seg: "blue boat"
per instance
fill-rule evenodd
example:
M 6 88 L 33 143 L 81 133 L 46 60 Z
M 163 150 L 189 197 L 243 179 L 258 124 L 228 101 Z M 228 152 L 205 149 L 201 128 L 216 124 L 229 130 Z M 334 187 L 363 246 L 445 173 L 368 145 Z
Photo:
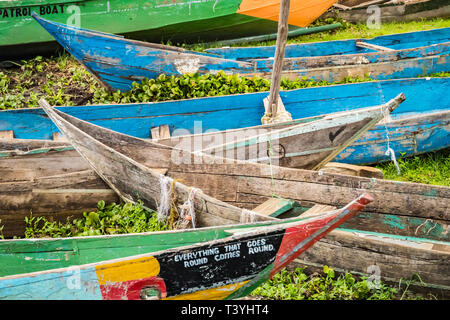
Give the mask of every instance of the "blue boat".
M 308 88 L 288 91 L 281 91 L 280 95 L 287 111 L 291 113 L 293 119 L 309 118 L 332 113 L 385 104 L 403 91 L 407 101 L 391 113 L 391 119 L 375 126 L 336 157 L 333 161 L 355 164 L 368 164 L 391 160 L 390 155 L 385 153 L 390 147 L 397 157 L 414 155 L 439 150 L 450 146 L 450 98 L 448 94 L 450 87 L 450 78 L 419 78 L 368 82 Z M 152 128 L 167 126 L 172 137 L 183 135 L 244 128 L 260 125 L 264 110 L 263 99 L 267 97 L 267 92 L 174 101 L 168 102 L 60 107 L 56 108 L 76 117 L 119 132 L 141 138 L 152 138 Z M 28 139 L 51 140 L 59 131 L 40 108 L 9 110 L 0 112 L 0 132 L 9 132 L 11 137 L 18 139 Z
M 161 74 L 177 76 L 188 73 L 215 73 L 221 70 L 227 73 L 248 76 L 270 77 L 273 63 L 274 47 L 229 48 L 211 49 L 206 53 L 195 52 L 180 48 L 126 39 L 120 36 L 69 26 L 44 19 L 33 13 L 33 17 L 68 51 L 109 89 L 126 91 L 131 89 L 133 81 L 140 82 L 144 78 L 154 78 Z M 428 74 L 449 71 L 450 60 L 449 51 L 450 28 L 384 36 L 368 40 L 360 39 L 291 45 L 287 46 L 282 76 L 291 79 L 304 77 L 332 82 L 340 81 L 350 76 L 370 77 L 379 80 L 415 77 Z

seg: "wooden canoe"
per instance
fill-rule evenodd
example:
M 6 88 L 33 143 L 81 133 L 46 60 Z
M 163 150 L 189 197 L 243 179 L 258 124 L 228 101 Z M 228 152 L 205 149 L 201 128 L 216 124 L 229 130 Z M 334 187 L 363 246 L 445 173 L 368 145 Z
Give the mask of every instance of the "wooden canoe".
M 212 54 L 195 52 L 173 47 L 127 39 L 114 35 L 73 27 L 43 19 L 34 13 L 33 16 L 49 33 L 108 89 L 126 91 L 132 89 L 132 82 L 141 82 L 143 78 L 155 78 L 161 74 L 176 76 L 189 73 L 215 73 L 219 71 L 246 76 L 254 76 L 271 77 L 273 63 L 274 47 L 226 49 L 211 50 Z M 449 49 L 450 28 L 387 36 L 369 40 L 357 39 L 307 44 L 291 45 L 287 47 L 282 76 L 291 79 L 304 77 L 333 82 L 340 81 L 349 76 L 368 76 L 378 80 L 414 77 L 422 75 L 447 71 L 450 64 Z M 236 51 L 244 51 L 245 58 L 236 56 Z
M 203 155 L 191 155 L 192 159 L 203 160 L 196 163 L 176 165 L 169 159 L 173 149 L 161 145 L 127 136 L 75 119 L 56 110 L 50 110 L 53 114 L 67 125 L 69 121 L 82 130 L 75 130 L 76 134 L 87 130 L 101 143 L 119 149 L 122 156 L 126 154 L 132 157 L 135 165 L 146 160 L 146 167 L 166 168 L 168 176 L 174 179 L 181 179 L 187 184 L 228 203 L 252 210 L 275 194 L 283 198 L 292 199 L 305 206 L 316 203 L 339 207 L 349 199 L 362 192 L 370 192 L 376 200 L 367 206 L 360 215 L 347 221 L 342 227 L 347 229 L 344 235 L 332 233 L 339 241 L 324 239 L 316 244 L 318 252 L 301 261 L 311 266 L 323 263 L 350 271 L 366 273 L 371 265 L 379 266 L 381 279 L 389 278 L 399 280 L 418 274 L 422 277 L 422 287 L 428 290 L 436 290 L 447 297 L 449 287 L 448 278 L 441 275 L 449 274 L 448 229 L 450 188 L 401 182 L 340 175 L 270 166 L 226 159 L 219 165 L 210 160 L 211 156 Z M 120 189 L 119 194 L 129 197 L 137 193 L 141 196 L 150 188 L 134 183 L 114 180 Z M 105 181 L 110 181 L 117 172 L 129 172 L 124 162 L 121 169 L 102 176 Z M 81 153 L 94 146 L 91 144 L 83 144 Z M 340 256 L 340 247 L 347 248 L 345 257 Z M 208 207 L 202 204 L 194 207 L 201 211 Z M 392 261 L 396 261 L 402 268 L 392 267 Z M 356 262 L 353 258 L 360 255 L 365 258 Z M 121 141 L 120 145 L 116 145 L 115 138 Z M 107 162 L 103 161 L 101 170 Z M 218 219 L 212 223 L 221 223 Z M 129 174 L 127 179 L 133 178 Z
M 0 2 L 0 58 L 17 58 L 24 55 L 33 55 L 51 52 L 58 47 L 56 41 L 30 17 L 33 12 L 59 22 L 75 26 L 81 26 L 105 32 L 119 34 L 138 39 L 160 43 L 161 41 L 186 42 L 210 41 L 266 34 L 276 32 L 280 0 L 263 1 L 249 0 L 215 0 L 193 1 L 181 0 L 175 1 L 153 0 L 111 0 L 107 1 L 93 0 L 5 0 Z M 292 0 L 289 21 L 291 30 L 308 26 L 332 5 L 337 0 Z
M 355 164 L 368 164 L 392 160 L 386 153 L 388 142 L 397 157 L 414 155 L 443 149 L 450 146 L 450 100 L 447 93 L 450 88 L 450 78 L 422 78 L 371 82 L 308 88 L 281 92 L 281 97 L 287 111 L 291 113 L 293 119 L 305 118 L 304 121 L 311 121 L 333 113 L 385 104 L 403 91 L 407 99 L 391 113 L 391 119 L 375 126 L 336 157 L 333 161 Z M 62 111 L 76 117 L 122 133 L 145 139 L 153 138 L 152 129 L 168 127 L 171 137 L 259 126 L 264 113 L 264 99 L 268 92 L 257 93 L 166 102 L 110 105 L 97 105 L 74 107 L 57 107 Z M 0 135 L 4 138 L 59 141 L 59 131 L 40 108 L 0 111 Z M 25 143 L 23 148 L 28 148 Z
M 340 18 L 350 22 L 359 23 L 366 23 L 371 17 L 375 18 L 374 14 L 378 14 L 381 23 L 397 21 L 416 21 L 422 19 L 428 19 L 441 17 L 445 18 L 450 16 L 450 6 L 447 0 L 399 0 L 395 1 L 391 0 L 377 0 L 351 1 L 340 1 L 339 4 L 335 4 L 333 8 L 322 16 L 324 18 Z
M 17 274 L 24 269 L 22 265 L 18 266 L 13 275 L 0 278 L 0 299 L 28 300 L 57 299 L 107 300 L 168 299 L 233 299 L 245 296 L 253 291 L 261 283 L 275 274 L 332 230 L 351 217 L 371 201 L 370 195 L 365 194 L 344 208 L 306 219 L 291 219 L 283 223 L 268 223 L 262 226 L 239 227 L 231 226 L 219 228 L 201 228 L 191 231 L 161 232 L 145 234 L 145 253 L 140 255 L 131 255 L 127 252 L 112 254 L 101 253 L 102 248 L 96 247 L 97 256 L 84 252 L 78 257 L 91 263 L 22 274 Z M 90 237 L 85 239 L 71 239 L 82 244 L 100 242 L 106 237 Z M 111 237 L 123 246 L 124 241 L 132 239 L 133 235 L 126 237 Z M 122 256 L 121 258 L 99 261 L 99 256 L 115 256 Z M 48 252 L 40 251 L 40 255 L 31 253 L 33 257 L 44 257 Z M 57 239 L 52 242 L 62 244 L 63 239 Z M 213 239 L 208 241 L 198 241 L 208 237 Z M 35 248 L 35 243 L 28 243 Z M 152 247 L 161 249 L 148 250 Z

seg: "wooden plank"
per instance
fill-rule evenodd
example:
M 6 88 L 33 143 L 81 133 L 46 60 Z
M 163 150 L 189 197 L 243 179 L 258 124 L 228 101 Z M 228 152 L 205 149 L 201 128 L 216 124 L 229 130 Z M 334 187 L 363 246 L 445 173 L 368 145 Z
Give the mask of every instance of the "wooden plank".
M 393 49 L 389 48 L 377 45 L 376 45 L 361 41 L 356 41 L 356 46 L 363 48 L 372 49 L 372 50 L 381 51 L 396 51 Z
M 379 169 L 373 167 L 367 166 L 362 166 L 342 163 L 334 162 L 330 162 L 324 166 L 320 171 L 336 174 L 334 173 L 348 175 L 365 177 L 372 178 L 383 179 L 383 172 Z
M 14 139 L 14 131 L 12 130 L 8 130 L 4 131 L 0 131 L 0 139 Z
M 257 212 L 261 214 L 273 217 L 277 217 L 282 214 L 290 210 L 296 206 L 296 202 L 292 200 L 288 199 L 278 198 L 270 198 L 270 199 L 266 201 L 252 210 L 252 211 Z

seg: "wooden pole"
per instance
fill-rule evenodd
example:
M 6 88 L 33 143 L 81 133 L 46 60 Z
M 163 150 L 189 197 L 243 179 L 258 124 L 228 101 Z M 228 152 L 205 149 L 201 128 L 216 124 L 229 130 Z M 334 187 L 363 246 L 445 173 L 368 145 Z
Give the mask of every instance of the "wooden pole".
M 279 92 L 280 92 L 281 74 L 283 65 L 283 61 L 285 53 L 285 48 L 287 40 L 289 23 L 288 22 L 290 6 L 290 0 L 282 0 L 280 6 L 280 11 L 279 18 L 277 39 L 276 44 L 276 50 L 275 54 L 273 67 L 271 81 L 271 85 L 269 97 L 269 109 L 273 118 L 277 112 Z

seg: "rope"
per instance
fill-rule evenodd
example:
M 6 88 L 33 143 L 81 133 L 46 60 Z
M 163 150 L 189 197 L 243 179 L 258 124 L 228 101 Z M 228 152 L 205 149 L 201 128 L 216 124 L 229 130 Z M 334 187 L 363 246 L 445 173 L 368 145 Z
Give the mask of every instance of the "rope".
M 389 131 L 386 123 L 390 120 L 390 113 L 389 113 L 387 108 L 383 108 L 385 109 L 382 109 L 383 115 L 384 116 L 383 123 L 385 128 L 387 140 L 387 149 L 385 153 L 386 156 L 390 156 L 391 160 L 394 164 L 397 170 L 397 175 L 401 175 L 401 171 L 399 166 L 395 155 L 395 151 L 390 146 L 390 140 Z
M 171 206 L 170 202 L 171 198 L 172 192 L 171 184 L 172 180 L 171 178 L 163 175 L 161 175 L 159 180 L 160 186 L 160 194 L 159 205 L 157 209 L 157 218 L 159 221 L 163 221 L 167 220 Z
M 425 231 L 426 229 L 426 225 L 428 222 L 432 223 L 432 220 L 430 219 L 426 219 L 424 222 L 417 227 L 414 234 L 417 235 L 419 230 L 421 227 L 425 227 Z M 426 232 L 426 235 L 430 235 L 429 234 L 433 229 L 435 229 L 438 224 L 436 221 L 435 225 Z
M 192 226 L 194 228 L 196 228 L 196 215 L 194 205 L 194 198 L 196 193 L 200 191 L 201 193 L 201 190 L 196 188 L 191 188 L 189 194 L 187 201 L 181 206 L 181 210 L 180 217 L 183 219 L 187 220 L 191 220 Z M 188 214 L 186 214 L 186 213 L 186 208 L 188 212 Z

